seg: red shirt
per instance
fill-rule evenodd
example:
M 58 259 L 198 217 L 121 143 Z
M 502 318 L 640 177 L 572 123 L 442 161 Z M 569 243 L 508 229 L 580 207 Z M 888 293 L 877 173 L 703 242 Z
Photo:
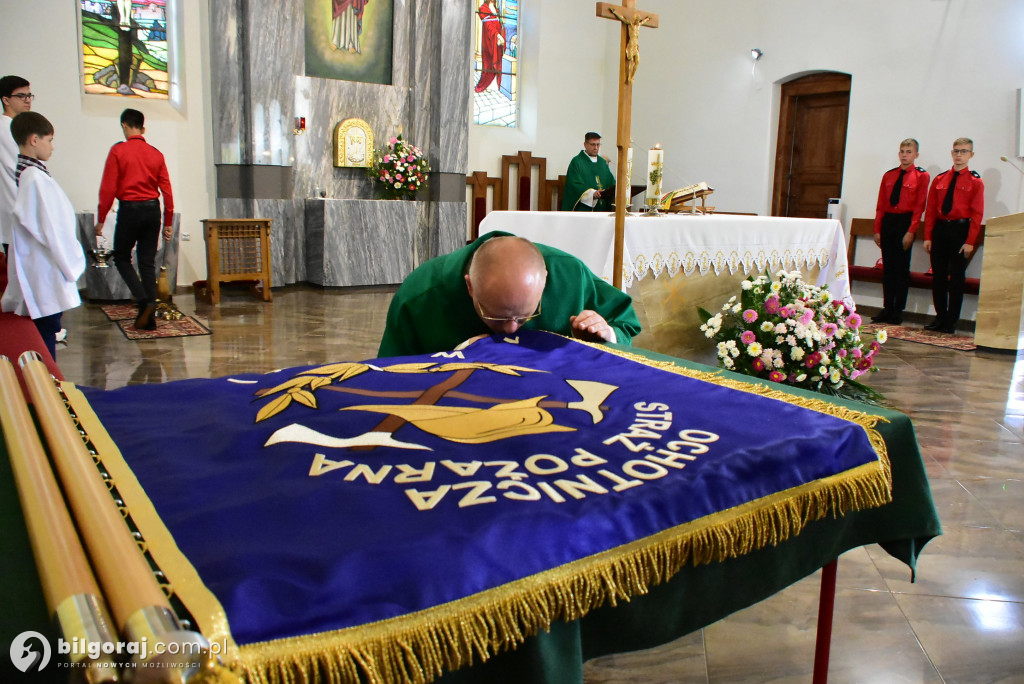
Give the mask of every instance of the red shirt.
M 885 213 L 912 213 L 908 232 L 915 234 L 924 213 L 930 178 L 929 174 L 921 167 L 911 166 L 903 176 L 903 181 L 899 201 L 894 208 L 890 203 L 890 199 L 893 188 L 900 175 L 901 167 L 897 167 L 886 172 L 883 176 L 880 186 L 876 209 L 874 228 L 874 233 L 880 233 L 882 220 Z
M 952 208 L 949 214 L 943 214 L 941 208 L 954 173 L 952 169 L 936 176 L 929 191 L 925 220 L 925 240 L 931 240 L 934 226 L 936 220 L 950 220 L 971 219 L 966 244 L 975 246 L 980 231 L 984 207 L 984 184 L 979 174 L 965 167 L 957 176 Z
M 99 202 L 97 219 L 100 224 L 104 222 L 115 198 L 122 201 L 144 201 L 157 199 L 163 194 L 164 226 L 172 226 L 173 212 L 173 200 L 170 182 L 163 155 L 158 150 L 147 143 L 142 135 L 136 135 L 112 146 L 105 164 L 99 194 Z

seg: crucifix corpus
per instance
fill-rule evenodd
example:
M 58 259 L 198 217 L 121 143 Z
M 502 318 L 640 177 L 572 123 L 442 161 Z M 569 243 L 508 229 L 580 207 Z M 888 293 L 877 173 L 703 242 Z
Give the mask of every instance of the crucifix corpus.
M 616 143 L 618 156 L 616 180 L 615 211 L 615 236 L 613 264 L 613 285 L 618 288 L 622 288 L 622 271 L 624 228 L 626 208 L 630 199 L 627 195 L 627 151 L 630 145 L 632 84 L 639 62 L 639 30 L 641 26 L 652 28 L 658 28 L 658 15 L 636 9 L 636 0 L 623 0 L 622 5 L 599 1 L 596 5 L 597 17 L 621 21 L 621 45 L 619 79 L 617 138 Z

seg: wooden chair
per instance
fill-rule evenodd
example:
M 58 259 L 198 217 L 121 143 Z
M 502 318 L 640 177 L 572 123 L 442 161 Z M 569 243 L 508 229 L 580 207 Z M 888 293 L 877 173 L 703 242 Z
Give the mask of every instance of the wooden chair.
M 475 241 L 479 236 L 479 228 L 480 224 L 488 212 L 488 190 L 491 190 L 491 207 L 498 208 L 502 206 L 502 182 L 500 178 L 490 177 L 484 171 L 476 171 L 467 177 L 466 184 L 471 190 L 470 218 L 471 222 L 470 229 L 470 242 Z
M 542 196 L 547 177 L 546 172 L 546 158 L 533 156 L 530 151 L 520 151 L 515 155 L 503 155 L 501 163 L 502 202 L 501 209 L 510 210 L 510 198 L 515 195 L 516 201 L 516 210 L 531 210 L 544 204 Z M 538 171 L 539 187 L 536 193 L 533 192 L 533 171 L 536 167 Z M 513 188 L 511 173 L 513 165 L 518 174 Z

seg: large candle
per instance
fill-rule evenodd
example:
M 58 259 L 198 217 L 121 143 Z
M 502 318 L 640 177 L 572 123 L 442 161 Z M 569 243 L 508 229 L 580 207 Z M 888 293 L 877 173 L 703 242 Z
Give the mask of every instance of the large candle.
M 656 144 L 653 148 L 649 150 L 648 161 L 648 198 L 656 201 L 660 201 L 662 190 L 662 176 L 664 156 L 664 151 L 661 149 L 660 144 Z

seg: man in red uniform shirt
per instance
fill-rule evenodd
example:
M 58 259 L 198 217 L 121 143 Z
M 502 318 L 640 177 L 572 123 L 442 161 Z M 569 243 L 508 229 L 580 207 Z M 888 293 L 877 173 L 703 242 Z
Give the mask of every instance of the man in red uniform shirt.
M 959 137 L 953 144 L 952 155 L 953 165 L 952 169 L 936 176 L 929 191 L 925 219 L 924 248 L 930 253 L 933 276 L 932 288 L 936 319 L 924 328 L 953 334 L 961 312 L 966 268 L 979 236 L 984 207 L 984 185 L 979 174 L 968 169 L 968 162 L 973 156 L 973 140 Z
M 161 225 L 159 196 L 163 194 L 163 235 L 166 242 L 172 235 L 173 200 L 170 182 L 163 155 L 144 140 L 144 115 L 140 111 L 128 108 L 123 111 L 120 119 L 125 141 L 115 144 L 108 154 L 100 187 L 96 234 L 101 236 L 104 222 L 115 198 L 119 202 L 114 237 L 114 259 L 116 267 L 138 304 L 138 315 L 135 322 L 136 329 L 151 330 L 157 328 L 154 316 L 156 305 L 156 273 L 155 260 Z M 140 269 L 137 274 L 132 262 L 132 251 L 136 246 Z
M 880 185 L 874 225 L 874 241 L 881 248 L 883 260 L 883 310 L 871 320 L 901 325 L 909 288 L 911 252 L 917 229 L 924 212 L 930 176 L 923 168 L 913 165 L 919 154 L 919 145 L 917 139 L 909 138 L 900 142 L 899 153 L 900 165 L 884 174 Z

